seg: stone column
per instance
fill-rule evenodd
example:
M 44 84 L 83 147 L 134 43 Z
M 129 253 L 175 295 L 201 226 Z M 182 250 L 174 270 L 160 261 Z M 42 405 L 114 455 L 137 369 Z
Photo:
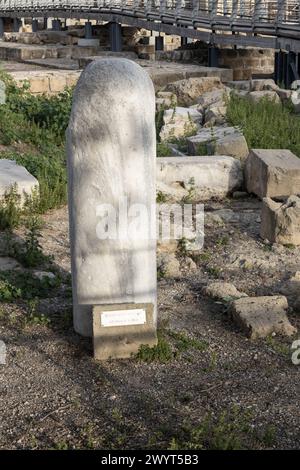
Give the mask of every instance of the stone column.
M 93 35 L 92 26 L 91 21 L 90 23 L 89 21 L 85 23 L 85 39 L 92 39 Z
M 156 254 L 155 225 L 155 173 L 156 169 L 155 102 L 154 88 L 150 77 L 140 66 L 126 59 L 111 58 L 94 61 L 83 72 L 75 90 L 72 110 L 67 136 L 70 230 L 72 262 L 74 328 L 80 335 L 91 336 L 94 332 L 95 356 L 101 359 L 112 357 L 128 357 L 132 352 L 136 352 L 141 344 L 156 344 Z M 126 231 L 126 206 L 131 217 L 127 223 L 138 222 L 138 214 L 145 214 L 137 232 Z M 94 331 L 92 325 L 92 317 L 94 317 Z
M 53 19 L 52 22 L 52 30 L 55 31 L 61 31 L 62 27 L 61 22 L 61 20 L 57 19 Z
M 0 38 L 2 38 L 4 34 L 4 18 L 0 17 Z
M 155 50 L 158 51 L 163 51 L 164 49 L 164 37 L 162 36 L 156 36 L 155 39 Z
M 17 18 L 13 18 L 13 32 L 19 32 L 22 25 L 22 23 L 21 19 Z
M 111 51 L 114 52 L 121 52 L 122 50 L 122 31 L 121 24 L 120 24 L 116 22 L 111 22 L 109 25 L 109 32 Z
M 32 32 L 37 32 L 38 30 L 38 21 L 37 19 L 33 19 L 32 22 Z

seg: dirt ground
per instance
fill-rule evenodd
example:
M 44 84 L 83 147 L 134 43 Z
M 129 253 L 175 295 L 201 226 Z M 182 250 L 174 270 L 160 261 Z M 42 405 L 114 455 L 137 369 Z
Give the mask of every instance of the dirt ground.
M 197 258 L 197 272 L 174 279 L 161 278 L 158 284 L 159 308 L 159 322 L 161 330 L 181 333 L 206 345 L 201 351 L 191 345 L 165 363 L 156 362 L 148 363 L 134 359 L 96 363 L 92 357 L 92 345 L 90 340 L 82 338 L 73 332 L 71 320 L 70 269 L 67 209 L 63 208 L 46 215 L 41 242 L 45 253 L 53 255 L 62 277 L 62 284 L 52 291 L 48 298 L 40 300 L 36 311 L 46 314 L 52 322 L 48 324 L 23 325 L 17 321 L 29 308 L 25 301 L 17 300 L 11 304 L 0 303 L 0 339 L 7 344 L 7 364 L 0 366 L 0 448 L 23 449 L 37 449 L 54 448 L 161 449 L 203 446 L 207 448 L 221 447 L 226 434 L 234 433 L 238 442 L 237 447 L 261 449 L 265 448 L 296 449 L 300 444 L 300 367 L 292 364 L 290 350 L 292 339 L 275 337 L 256 341 L 249 340 L 234 325 L 228 315 L 226 303 L 216 302 L 202 293 L 202 288 L 211 280 L 225 280 L 249 295 L 271 295 L 284 292 L 287 281 L 300 267 L 300 247 L 271 247 L 258 238 L 260 202 L 253 198 L 242 200 L 228 199 L 222 202 L 210 202 L 205 205 L 208 214 L 225 214 L 226 223 L 207 226 L 204 250 L 205 255 Z M 210 440 L 196 432 L 206 418 L 209 422 Z M 292 324 L 300 329 L 300 316 L 291 310 L 289 317 Z M 172 347 L 177 348 L 173 337 L 169 337 Z M 224 423 L 229 418 L 230 425 Z

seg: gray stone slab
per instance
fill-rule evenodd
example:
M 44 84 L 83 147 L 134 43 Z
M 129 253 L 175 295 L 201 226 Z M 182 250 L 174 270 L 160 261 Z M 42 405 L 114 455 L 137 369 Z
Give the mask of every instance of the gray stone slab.
M 269 150 L 263 149 L 252 149 L 246 161 L 245 170 L 246 187 L 248 192 L 256 194 L 259 198 L 270 197 L 282 197 L 300 194 L 300 159 L 293 154 L 290 150 L 276 149 Z

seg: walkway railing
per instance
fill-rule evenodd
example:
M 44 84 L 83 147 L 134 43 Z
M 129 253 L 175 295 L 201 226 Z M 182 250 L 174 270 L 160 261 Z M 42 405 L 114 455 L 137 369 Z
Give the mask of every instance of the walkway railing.
M 300 0 L 59 0 L 0 0 L 0 16 L 12 16 L 33 17 L 57 15 L 57 17 L 73 17 L 109 19 L 109 15 L 116 15 L 126 23 L 126 19 L 130 18 L 129 24 L 143 25 L 142 21 L 160 23 L 160 30 L 175 34 L 178 28 L 189 28 L 195 30 L 207 31 L 211 34 L 223 32 L 242 33 L 247 33 L 264 36 L 292 38 L 293 42 L 299 44 L 297 52 L 300 52 Z

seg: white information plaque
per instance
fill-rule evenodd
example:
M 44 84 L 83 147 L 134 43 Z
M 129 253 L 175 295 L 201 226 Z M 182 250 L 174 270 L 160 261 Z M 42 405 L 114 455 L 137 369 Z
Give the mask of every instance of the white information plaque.
M 101 326 L 106 327 L 123 326 L 138 325 L 142 325 L 146 323 L 146 309 L 129 309 L 127 310 L 122 310 L 106 311 L 101 313 Z

